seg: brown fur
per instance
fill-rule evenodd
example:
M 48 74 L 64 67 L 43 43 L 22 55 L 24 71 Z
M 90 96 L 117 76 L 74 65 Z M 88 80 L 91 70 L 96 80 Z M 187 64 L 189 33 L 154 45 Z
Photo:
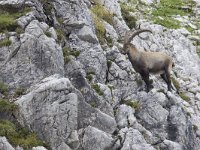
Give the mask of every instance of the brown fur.
M 173 65 L 172 59 L 170 56 L 164 53 L 160 52 L 142 52 L 137 49 L 132 43 L 131 45 L 131 40 L 137 35 L 143 32 L 152 32 L 149 30 L 139 30 L 134 33 L 128 38 L 126 37 L 123 47 L 123 53 L 129 54 L 128 55 L 129 59 L 132 64 L 132 65 L 136 72 L 140 73 L 147 86 L 147 92 L 149 91 L 152 85 L 150 85 L 149 80 L 149 73 L 160 74 L 160 75 L 168 85 L 168 89 L 170 92 L 172 87 L 171 84 L 170 73 L 174 64 Z

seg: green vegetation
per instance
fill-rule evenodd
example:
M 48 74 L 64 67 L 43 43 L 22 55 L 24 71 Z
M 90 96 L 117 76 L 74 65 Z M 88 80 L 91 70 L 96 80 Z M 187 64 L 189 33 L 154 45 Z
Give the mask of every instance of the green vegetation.
M 178 81 L 173 77 L 171 77 L 172 82 L 175 87 L 179 92 L 180 89 L 180 85 Z
M 15 104 L 8 101 L 9 100 L 0 99 L 0 113 L 5 112 L 15 112 L 13 111 L 17 110 L 18 106 L 17 108 L 17 104 L 16 106 Z
M 95 15 L 93 15 L 94 25 L 95 23 L 96 34 L 98 38 L 100 43 L 102 44 L 106 43 L 105 39 L 106 35 L 106 30 L 103 24 L 102 20 Z
M 91 82 L 93 78 L 93 74 L 94 75 L 96 74 L 93 72 L 87 72 L 86 74 L 86 78 L 89 79 L 87 80 Z
M 80 53 L 79 51 L 72 51 L 70 48 L 67 47 L 63 48 L 63 51 L 64 61 L 66 65 L 71 59 L 70 60 L 70 55 L 75 56 L 73 57 L 77 57 L 81 54 Z
M 102 5 L 98 3 L 96 5 L 91 8 L 91 11 L 99 18 L 104 20 L 110 24 L 112 25 L 113 23 L 113 13 L 112 13 Z
M 27 7 L 23 8 L 25 9 L 18 9 L 20 10 L 14 9 L 8 9 L 8 7 L 1 7 L 0 10 L 0 33 L 4 33 L 6 31 L 15 31 L 17 27 L 19 27 L 16 21 L 16 19 L 24 15 L 31 10 L 29 9 L 31 8 Z
M 121 3 L 121 10 L 123 18 L 130 29 L 131 29 L 136 27 L 136 22 L 137 20 L 134 16 L 130 15 L 130 12 L 134 12 L 135 10 L 130 6 L 124 3 Z
M 60 17 L 58 17 L 56 18 L 59 24 L 62 25 L 64 23 L 64 19 Z
M 14 96 L 17 97 L 23 95 L 25 93 L 25 89 L 23 88 L 17 88 L 15 91 Z
M 111 66 L 112 65 L 112 61 L 108 60 L 107 61 L 107 66 L 109 70 Z
M 179 96 L 184 100 L 189 103 L 190 103 L 191 100 L 190 99 L 188 96 L 181 92 L 180 94 L 179 92 Z
M 101 96 L 104 95 L 103 91 L 101 91 L 100 86 L 97 84 L 93 84 L 91 85 L 94 90 Z
M 200 47 L 198 48 L 197 49 L 197 53 L 199 56 L 200 58 Z
M 64 32 L 60 29 L 56 29 L 57 37 L 59 42 L 63 42 L 65 38 Z
M 139 110 L 140 109 L 140 105 L 139 101 L 131 100 L 127 100 L 123 102 L 125 103 L 123 104 L 125 104 L 135 109 L 135 110 Z
M 32 147 L 41 146 L 46 146 L 44 142 L 39 139 L 35 133 L 29 133 L 26 129 L 22 128 L 17 128 L 17 126 L 11 122 L 7 120 L 0 120 L 0 136 L 5 136 L 11 144 L 12 144 L 16 146 L 18 145 L 22 147 L 26 150 L 28 150 L 32 148 Z
M 2 47 L 6 47 L 11 45 L 12 43 L 12 41 L 8 39 L 3 39 L 5 40 L 0 40 L 0 49 Z
M 104 20 L 110 24 L 112 25 L 113 23 L 113 13 L 112 13 L 103 6 L 101 4 L 97 3 L 96 5 L 91 8 L 91 10 L 93 14 L 93 19 L 95 26 L 96 32 L 97 38 L 98 36 L 99 41 L 101 44 L 105 44 L 105 43 L 109 45 L 110 46 L 112 46 L 112 39 L 108 37 L 106 37 L 106 30 L 104 26 L 103 21 Z
M 192 125 L 193 130 L 196 132 L 198 130 L 198 126 L 196 125 Z
M 0 93 L 4 95 L 7 95 L 8 93 L 8 86 L 4 84 L 4 83 L 0 81 Z
M 97 104 L 96 101 L 93 101 L 89 103 L 92 107 L 97 108 Z
M 165 93 L 164 89 L 160 89 L 158 90 L 157 91 L 157 92 L 164 93 L 165 95 Z
M 184 16 L 187 15 L 192 12 L 192 1 L 190 0 L 186 2 L 187 1 L 181 0 L 175 0 L 177 1 L 171 0 L 161 0 L 159 5 L 157 7 L 157 9 L 156 9 L 152 12 L 153 18 L 154 23 L 163 25 L 164 26 L 168 28 L 170 28 L 175 29 L 180 28 L 180 21 L 173 19 L 172 17 L 176 15 Z M 187 11 L 182 8 L 184 6 L 188 5 L 188 3 L 191 4 L 191 9 L 187 9 Z
M 52 36 L 51 32 L 47 31 L 45 31 L 44 34 L 48 37 L 52 37 Z
M 135 110 L 139 110 L 140 108 L 140 102 L 135 100 L 130 99 L 128 100 L 122 100 L 122 104 L 126 104 L 126 105 L 131 107 L 135 109 Z

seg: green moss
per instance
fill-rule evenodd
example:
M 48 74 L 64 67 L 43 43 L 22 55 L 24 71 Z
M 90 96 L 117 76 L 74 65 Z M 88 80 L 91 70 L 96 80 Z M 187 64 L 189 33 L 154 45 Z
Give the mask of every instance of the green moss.
M 17 128 L 15 124 L 7 120 L 1 120 L 0 123 L 0 136 L 5 136 L 12 145 L 16 146 L 18 145 L 22 147 L 26 150 L 28 150 L 32 148 L 32 147 L 41 146 L 45 146 L 44 142 L 39 139 L 35 133 L 30 133 L 26 130 L 23 128 Z
M 136 23 L 137 19 L 133 16 L 130 15 L 130 12 L 134 12 L 135 10 L 133 8 L 126 4 L 122 3 L 121 4 L 121 10 L 123 18 L 126 23 L 130 29 L 131 29 L 136 27 Z
M 171 79 L 173 84 L 178 91 L 180 90 L 180 85 L 178 81 L 173 77 Z
M 100 86 L 97 84 L 93 84 L 91 85 L 94 90 L 101 96 L 104 95 L 103 91 L 101 91 Z
M 8 93 L 8 86 L 4 84 L 4 83 L 0 81 L 0 93 L 4 94 L 2 95 L 7 95 Z
M 62 25 L 63 25 L 64 21 L 64 19 L 60 17 L 58 17 L 56 18 L 59 24 Z
M 18 106 L 17 108 L 17 104 L 16 106 L 15 104 L 8 101 L 9 100 L 0 99 L 0 113 L 3 112 L 15 112 L 13 111 L 17 110 Z
M 25 89 L 23 88 L 17 88 L 15 91 L 14 96 L 17 97 L 24 94 L 25 93 Z
M 80 54 L 80 51 L 70 51 L 70 55 L 71 55 L 77 58 Z
M 44 34 L 48 37 L 52 37 L 52 36 L 51 32 L 47 31 L 45 31 Z
M 96 5 L 91 8 L 91 10 L 97 17 L 102 19 L 106 21 L 107 22 L 112 25 L 113 23 L 113 18 L 112 20 L 113 16 L 113 13 L 112 13 L 102 5 L 98 3 Z
M 183 93 L 179 93 L 179 95 L 184 101 L 185 99 L 185 101 L 190 103 L 191 99 L 186 95 Z
M 140 109 L 140 105 L 139 101 L 131 100 L 127 100 L 123 103 L 125 104 L 135 109 L 135 110 L 139 110 Z
M 3 39 L 5 40 L 1 40 L 0 43 L 0 49 L 2 47 L 6 47 L 11 45 L 12 43 L 12 41 L 8 39 Z

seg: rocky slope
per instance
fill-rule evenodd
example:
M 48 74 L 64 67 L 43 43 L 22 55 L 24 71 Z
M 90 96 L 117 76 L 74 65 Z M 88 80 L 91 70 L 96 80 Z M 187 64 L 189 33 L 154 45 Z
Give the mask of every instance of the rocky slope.
M 193 4 L 191 10 L 194 17 L 175 15 L 171 17 L 180 21 L 180 26 L 175 29 L 168 29 L 165 24 L 159 25 L 152 21 L 152 15 L 145 14 L 145 10 L 152 12 L 161 6 L 158 1 L 143 0 L 139 1 L 135 0 L 125 1 L 106 0 L 0 0 L 1 11 L 16 22 L 0 21 L 0 74 L 1 86 L 8 85 L 8 91 L 0 87 L 1 97 L 15 103 L 19 107 L 12 117 L 7 117 L 1 112 L 0 119 L 11 118 L 35 134 L 49 146 L 38 145 L 31 149 L 36 150 L 50 149 L 57 150 L 174 150 L 200 150 L 200 60 L 197 53 L 200 41 L 198 21 L 199 13 L 199 3 Z M 152 30 L 153 34 L 143 33 L 132 41 L 141 51 L 163 51 L 172 56 L 175 63 L 172 75 L 173 85 L 176 91 L 168 92 L 166 85 L 159 76 L 151 76 L 154 87 L 149 93 L 145 93 L 145 85 L 138 74 L 133 69 L 127 57 L 119 52 L 121 41 L 133 23 L 136 30 L 139 28 Z M 20 145 L 15 145 L 4 137 L 0 137 L 0 149 L 27 149 Z M 137 20 L 131 24 L 125 17 L 123 11 L 126 3 L 131 5 L 126 5 L 131 16 Z M 27 92 L 15 92 L 22 88 Z M 165 16 L 155 16 L 161 19 Z

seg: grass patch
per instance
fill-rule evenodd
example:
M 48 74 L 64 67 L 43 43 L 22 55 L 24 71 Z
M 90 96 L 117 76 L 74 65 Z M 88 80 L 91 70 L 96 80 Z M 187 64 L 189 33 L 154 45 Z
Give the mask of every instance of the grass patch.
M 130 29 L 135 28 L 136 27 L 136 23 L 137 19 L 133 16 L 130 15 L 130 12 L 134 12 L 135 10 L 131 7 L 124 3 L 121 3 L 120 7 L 121 5 L 121 10 L 122 16 L 124 20 Z
M 154 23 L 159 24 L 168 28 L 175 29 L 180 28 L 180 21 L 173 19 L 172 17 L 177 15 L 184 16 L 188 15 L 192 13 L 192 7 L 193 5 L 191 0 L 187 1 L 187 2 L 183 0 L 175 0 L 177 1 L 171 0 L 161 0 L 159 4 L 156 9 L 152 12 L 153 18 Z M 191 6 L 191 8 L 189 7 L 186 11 L 183 7 L 185 6 Z
M 5 112 L 15 112 L 13 111 L 17 110 L 18 106 L 17 108 L 17 104 L 16 106 L 15 104 L 8 101 L 9 100 L 0 99 L 0 113 Z
M 178 92 L 180 89 L 180 85 L 178 81 L 173 77 L 171 77 L 172 82 L 175 87 L 177 90 Z
M 94 90 L 101 96 L 104 95 L 103 91 L 101 90 L 99 85 L 97 84 L 93 84 L 91 85 Z
M 100 44 L 102 44 L 106 43 L 105 36 L 106 38 L 106 30 L 101 19 L 99 18 L 94 14 L 93 15 L 93 19 L 95 26 L 97 38 L 99 39 Z
M 190 97 L 189 97 L 183 93 L 179 93 L 179 96 L 184 100 L 189 103 L 190 103 L 191 100 Z
M 0 49 L 2 47 L 6 47 L 11 45 L 12 43 L 12 41 L 8 39 L 3 39 L 5 40 L 1 40 L 0 43 Z
M 172 29 L 177 29 L 181 27 L 180 22 L 180 21 L 174 19 L 169 17 L 163 17 L 161 18 L 157 17 L 153 17 L 153 21 L 155 24 L 159 24 L 165 27 Z
M 17 127 L 15 124 L 7 120 L 0 120 L 0 136 L 5 136 L 11 144 L 16 146 L 18 145 L 22 147 L 26 150 L 28 150 L 32 148 L 32 147 L 41 146 L 46 146 L 44 142 L 39 139 L 35 133 L 29 133 L 26 129 Z
M 28 12 L 32 10 L 28 7 L 23 8 L 25 9 L 8 9 L 5 7 L 6 8 L 0 7 L 0 33 L 3 33 L 7 31 L 14 31 L 18 28 L 16 27 L 19 27 L 16 21 L 16 19 L 24 15 Z
M 0 93 L 4 94 L 2 95 L 7 95 L 8 93 L 8 86 L 4 84 L 4 83 L 0 81 Z
M 14 96 L 17 97 L 22 95 L 26 93 L 24 92 L 27 91 L 23 88 L 17 88 L 15 91 Z
M 44 34 L 48 37 L 52 37 L 52 36 L 51 32 L 47 31 L 45 31 Z
M 113 23 L 113 13 L 112 13 L 106 8 L 102 5 L 98 3 L 96 5 L 91 8 L 91 10 L 97 17 L 102 19 L 106 21 L 107 22 L 112 25 Z

